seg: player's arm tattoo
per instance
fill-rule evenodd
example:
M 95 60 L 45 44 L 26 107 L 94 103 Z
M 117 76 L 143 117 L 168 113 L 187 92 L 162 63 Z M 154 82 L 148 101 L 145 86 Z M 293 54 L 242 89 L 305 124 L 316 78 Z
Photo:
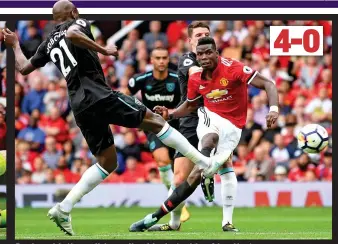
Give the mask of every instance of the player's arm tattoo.
M 104 55 L 110 55 L 107 49 L 106 48 L 101 46 L 94 41 L 89 38 L 85 33 L 83 33 L 78 25 L 73 25 L 69 27 L 66 34 L 66 38 L 67 38 L 75 45 L 81 48 L 89 49 L 100 53 Z
M 36 69 L 35 68 L 31 63 L 29 59 L 28 61 L 27 59 L 23 53 L 19 44 L 18 42 L 14 47 L 13 45 L 13 49 L 15 56 L 15 64 L 16 70 L 20 72 L 23 75 L 27 75 Z
M 277 88 L 274 82 L 274 81 L 271 80 L 266 78 L 260 74 L 258 73 L 251 82 L 250 84 L 260 89 L 265 89 L 266 92 L 269 100 L 269 105 L 272 106 L 278 106 L 278 93 Z
M 182 104 L 170 114 L 169 113 L 169 118 L 172 119 L 180 118 L 183 117 L 187 116 L 193 112 L 197 110 L 198 106 L 198 100 L 194 101 L 189 101 L 187 100 Z

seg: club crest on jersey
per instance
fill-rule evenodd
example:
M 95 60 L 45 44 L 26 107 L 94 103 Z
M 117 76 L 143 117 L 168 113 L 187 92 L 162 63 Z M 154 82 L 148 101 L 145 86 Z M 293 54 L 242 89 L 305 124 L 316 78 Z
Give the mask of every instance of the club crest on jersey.
M 228 85 L 229 81 L 225 78 L 221 78 L 220 83 L 221 85 L 225 87 L 226 86 Z
M 166 90 L 167 88 L 168 92 L 173 92 L 175 89 L 175 83 L 167 83 L 166 86 Z
M 152 88 L 152 86 L 150 85 L 146 85 L 146 88 L 149 92 Z
M 224 90 L 217 89 L 213 90 L 205 96 L 209 99 L 218 99 L 227 94 L 228 94 L 228 90 Z

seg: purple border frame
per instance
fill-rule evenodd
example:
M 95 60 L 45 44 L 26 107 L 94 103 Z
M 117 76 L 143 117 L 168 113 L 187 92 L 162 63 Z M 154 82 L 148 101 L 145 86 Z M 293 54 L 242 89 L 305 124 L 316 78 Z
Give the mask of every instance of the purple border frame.
M 117 1 L 104 1 L 74 1 L 78 8 L 176 8 L 247 8 L 338 8 L 338 0 L 302 0 L 294 1 L 290 0 L 280 1 L 266 0 L 260 1 L 249 0 L 229 1 L 223 1 L 217 0 L 211 1 L 195 0 L 192 5 L 192 0 L 184 1 L 153 1 L 155 0 L 141 1 L 130 0 L 124 1 L 119 0 Z M 27 0 L 11 1 L 6 0 L 4 1 L 0 1 L 0 8 L 51 8 L 55 2 L 55 0 L 40 1 L 36 0 L 31 1 Z

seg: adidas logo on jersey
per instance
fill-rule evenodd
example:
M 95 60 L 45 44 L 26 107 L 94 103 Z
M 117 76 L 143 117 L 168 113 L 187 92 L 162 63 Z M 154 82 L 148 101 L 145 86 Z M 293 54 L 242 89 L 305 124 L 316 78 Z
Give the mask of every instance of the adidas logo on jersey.
M 199 89 L 205 89 L 205 87 L 201 85 L 200 84 Z

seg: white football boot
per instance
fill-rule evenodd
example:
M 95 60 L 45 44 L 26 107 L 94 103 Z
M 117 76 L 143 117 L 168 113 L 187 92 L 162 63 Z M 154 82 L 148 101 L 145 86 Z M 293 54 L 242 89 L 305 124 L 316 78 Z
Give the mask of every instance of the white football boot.
M 71 214 L 69 213 L 67 213 L 61 210 L 59 203 L 54 206 L 54 207 L 50 209 L 47 215 L 50 219 L 51 220 L 56 223 L 57 226 L 64 232 L 68 235 L 72 236 L 74 233 L 72 228 L 71 219 Z

